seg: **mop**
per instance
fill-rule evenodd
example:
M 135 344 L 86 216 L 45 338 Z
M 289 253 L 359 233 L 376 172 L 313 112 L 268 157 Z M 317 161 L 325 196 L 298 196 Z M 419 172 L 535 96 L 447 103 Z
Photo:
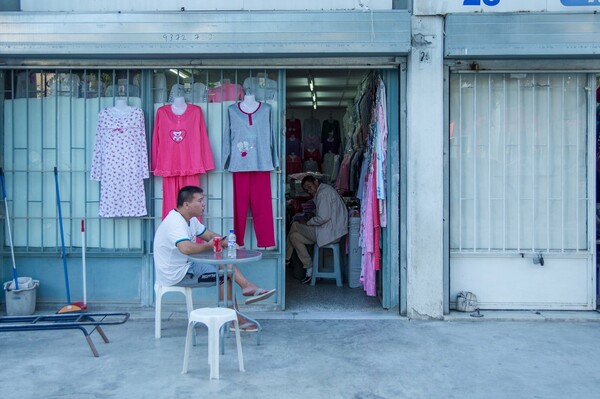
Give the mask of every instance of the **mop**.
M 16 269 L 16 265 L 14 251 L 9 214 L 9 210 L 7 200 L 4 175 L 3 170 L 0 166 L 0 178 L 1 182 L 3 199 L 5 207 L 5 211 L 7 224 L 7 230 L 9 241 L 11 253 L 13 269 L 14 289 L 17 290 L 19 289 L 18 282 L 18 278 Z
M 67 298 L 68 305 L 62 307 L 57 313 L 63 313 L 80 312 L 83 310 L 81 306 L 78 306 L 82 303 L 71 303 L 70 289 L 69 285 L 66 253 L 64 236 L 64 232 L 62 220 L 62 214 L 58 180 L 57 171 L 57 167 L 54 167 L 54 171 L 56 192 L 58 213 L 58 217 L 60 229 L 61 245 L 61 252 L 63 263 L 64 275 L 66 288 Z

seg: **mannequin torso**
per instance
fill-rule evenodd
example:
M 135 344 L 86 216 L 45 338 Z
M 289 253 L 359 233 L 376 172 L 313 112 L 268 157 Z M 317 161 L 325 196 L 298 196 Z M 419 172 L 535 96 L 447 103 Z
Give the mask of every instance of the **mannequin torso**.
M 124 99 L 117 98 L 115 101 L 115 106 L 114 108 L 121 113 L 128 112 L 130 108 L 127 103 L 127 101 L 128 100 Z
M 173 113 L 177 115 L 181 115 L 186 111 L 187 107 L 187 105 L 184 97 L 175 97 L 171 106 L 171 109 Z
M 256 111 L 260 104 L 260 103 L 256 100 L 254 95 L 249 94 L 244 96 L 244 100 L 240 103 L 240 106 L 241 110 L 247 113 L 252 113 Z

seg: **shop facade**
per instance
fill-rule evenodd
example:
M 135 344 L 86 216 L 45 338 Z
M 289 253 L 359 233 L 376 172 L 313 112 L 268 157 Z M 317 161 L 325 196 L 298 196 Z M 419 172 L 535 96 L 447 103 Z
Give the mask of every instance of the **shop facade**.
M 117 99 L 125 99 L 128 105 L 142 110 L 147 154 L 151 159 L 152 134 L 157 108 L 171 101 L 175 87 L 183 91 L 187 102 L 202 107 L 216 168 L 199 176 L 199 184 L 207 190 L 206 227 L 223 233 L 233 227 L 231 174 L 222 166 L 222 130 L 227 106 L 243 96 L 246 82 L 264 78 L 270 84 L 270 97 L 264 101 L 273 107 L 273 128 L 279 160 L 285 160 L 286 70 L 313 69 L 376 71 L 386 82 L 389 108 L 388 169 L 388 227 L 382 231 L 382 268 L 378 293 L 383 308 L 396 308 L 400 302 L 398 253 L 400 197 L 398 193 L 400 115 L 406 57 L 410 49 L 410 15 L 406 10 L 342 11 L 213 12 L 184 10 L 153 12 L 9 12 L 2 14 L 3 146 L 2 163 L 5 172 L 17 266 L 20 275 L 35 275 L 41 282 L 37 302 L 49 305 L 65 301 L 59 230 L 64 230 L 72 297 L 81 297 L 82 218 L 86 223 L 87 301 L 104 305 L 152 306 L 153 284 L 152 238 L 162 213 L 163 189 L 160 176 L 143 177 L 146 215 L 100 215 L 100 185 L 89 176 L 96 155 L 95 143 L 99 111 L 115 105 Z M 278 294 L 261 306 L 265 310 L 286 309 L 284 253 L 285 239 L 285 163 L 270 174 L 275 248 L 259 248 L 250 217 L 245 234 L 246 247 L 263 251 L 263 259 L 244 273 L 261 286 L 278 288 Z M 224 84 L 235 86 L 233 97 L 214 102 L 210 92 L 221 93 Z M 64 228 L 59 224 L 55 194 L 55 179 L 60 189 Z M 2 256 L 2 277 L 10 280 L 12 263 L 9 256 Z M 208 290 L 198 290 L 198 297 L 208 299 Z M 2 236 L 8 249 L 8 236 Z
M 596 182 L 598 61 L 599 47 L 594 38 L 600 28 L 600 20 L 597 16 L 598 4 L 591 2 L 531 2 L 525 11 L 519 2 L 501 1 L 425 5 L 416 3 L 412 12 L 426 19 L 444 13 L 444 96 L 447 100 L 444 122 L 445 185 L 443 233 L 447 244 L 444 256 L 444 312 L 453 309 L 458 292 L 471 291 L 477 295 L 480 309 L 525 309 L 596 310 L 597 296 L 596 233 Z
M 88 224 L 89 301 L 145 306 L 153 305 L 152 236 L 161 216 L 162 182 L 154 176 L 145 181 L 147 217 L 102 219 L 97 216 L 99 188 L 89 177 L 98 110 L 113 105 L 121 89 L 130 105 L 143 108 L 149 147 L 156 108 L 169 102 L 172 86 L 180 84 L 204 111 L 215 162 L 219 165 L 225 102 L 210 102 L 193 88 L 227 81 L 243 88 L 245 80 L 262 77 L 272 80 L 275 94 L 268 102 L 276 111 L 275 123 L 279 159 L 286 159 L 285 126 L 289 113 L 287 85 L 297 71 L 325 69 L 350 77 L 349 71 L 376 72 L 386 83 L 388 101 L 387 227 L 382 230 L 382 272 L 378 275 L 381 306 L 412 318 L 438 319 L 452 310 L 459 291 L 475 292 L 481 309 L 512 309 L 595 310 L 598 290 L 596 259 L 596 92 L 600 70 L 597 36 L 600 32 L 599 5 L 589 2 L 533 1 L 526 13 L 519 1 L 414 2 L 400 10 L 387 3 L 379 8 L 330 11 L 177 11 L 104 13 L 92 12 L 66 13 L 4 13 L 0 56 L 3 63 L 2 164 L 7 173 L 11 217 L 24 228 L 14 229 L 18 269 L 43 281 L 38 296 L 42 302 L 61 303 L 64 297 L 52 169 L 57 165 L 68 214 L 66 226 L 72 291 L 81 292 L 79 220 L 84 217 Z M 286 271 L 284 266 L 286 170 L 284 166 L 270 174 L 276 248 L 263 251 L 263 261 L 245 273 L 262 285 L 278 288 L 278 295 L 262 307 L 266 310 L 286 310 Z M 207 222 L 211 230 L 224 231 L 231 227 L 231 176 L 221 166 L 199 178 L 208 191 Z M 5 251 L 0 275 L 10 280 L 11 260 Z M 247 246 L 258 249 L 250 218 L 246 236 Z M 78 84 L 78 93 L 55 94 L 60 77 L 63 93 Z M 104 78 L 103 95 L 96 95 L 97 83 Z
M 599 18 L 591 14 L 545 14 L 480 16 L 476 23 L 488 25 L 489 30 L 479 28 L 477 34 L 485 45 L 477 47 L 472 32 L 474 20 L 471 16 L 448 16 L 447 23 L 449 33 L 446 44 L 450 83 L 450 217 L 450 298 L 466 286 L 478 286 L 485 301 L 481 305 L 493 309 L 595 309 L 596 305 L 596 153 L 596 85 L 598 70 L 597 60 L 587 65 L 577 63 L 576 59 L 597 58 L 598 47 L 592 44 L 590 32 L 578 34 L 576 26 L 598 27 Z M 497 31 L 510 31 L 518 26 L 527 26 L 527 30 L 513 30 L 520 46 L 510 45 Z M 457 59 L 458 47 L 468 48 L 469 60 Z M 532 39 L 531 32 L 536 32 L 538 39 Z M 487 65 L 484 59 L 497 61 Z

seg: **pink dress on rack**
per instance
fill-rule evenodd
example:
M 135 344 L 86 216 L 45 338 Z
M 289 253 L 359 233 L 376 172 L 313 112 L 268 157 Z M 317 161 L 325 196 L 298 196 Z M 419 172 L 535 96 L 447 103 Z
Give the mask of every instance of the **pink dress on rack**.
M 376 270 L 379 270 L 380 255 L 379 240 L 379 224 L 377 208 L 376 191 L 376 186 L 373 169 L 371 169 L 367 175 L 367 180 L 365 183 L 363 196 L 361 204 L 361 226 L 359 242 L 362 250 L 360 283 L 362 283 L 367 296 L 376 296 Z

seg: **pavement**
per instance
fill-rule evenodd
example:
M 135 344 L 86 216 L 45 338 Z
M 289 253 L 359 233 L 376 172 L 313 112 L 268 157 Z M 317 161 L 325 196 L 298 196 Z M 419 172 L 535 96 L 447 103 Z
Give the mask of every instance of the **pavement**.
M 110 343 L 105 344 L 96 333 L 91 335 L 101 357 L 94 358 L 82 333 L 76 330 L 14 332 L 0 332 L 0 398 L 244 398 L 248 399 L 327 398 L 375 399 L 391 398 L 600 398 L 600 312 L 518 312 L 482 311 L 483 317 L 476 318 L 467 313 L 452 313 L 441 321 L 417 321 L 398 316 L 393 310 L 388 313 L 266 312 L 251 313 L 263 324 L 262 343 L 256 346 L 255 333 L 242 333 L 246 373 L 238 371 L 234 336 L 225 339 L 225 353 L 220 360 L 220 380 L 209 380 L 206 333 L 203 327 L 198 327 L 197 344 L 192 349 L 188 374 L 181 374 L 186 326 L 185 311 L 167 310 L 163 315 L 162 339 L 155 339 L 153 309 L 131 309 L 131 319 L 124 324 L 104 327 Z

